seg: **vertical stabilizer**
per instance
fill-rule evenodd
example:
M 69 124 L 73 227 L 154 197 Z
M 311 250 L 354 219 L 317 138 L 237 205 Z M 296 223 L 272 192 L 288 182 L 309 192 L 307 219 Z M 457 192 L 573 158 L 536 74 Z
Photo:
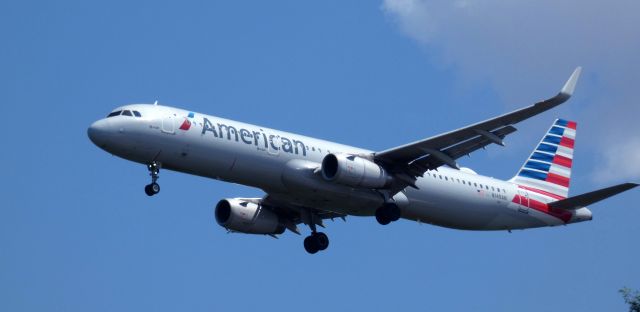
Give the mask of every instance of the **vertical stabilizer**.
M 557 119 L 551 127 L 515 177 L 511 179 L 513 183 L 547 193 L 553 197 L 560 198 L 566 198 L 568 195 L 573 157 L 574 145 L 576 133 L 576 122 L 561 119 Z

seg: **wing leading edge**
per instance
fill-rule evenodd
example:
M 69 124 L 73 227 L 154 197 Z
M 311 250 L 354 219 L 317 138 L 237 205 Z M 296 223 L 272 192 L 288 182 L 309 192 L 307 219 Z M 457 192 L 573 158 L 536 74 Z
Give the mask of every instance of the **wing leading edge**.
M 497 117 L 442 134 L 379 152 L 374 154 L 375 160 L 383 164 L 394 172 L 408 175 L 412 178 L 422 175 L 425 171 L 435 169 L 444 164 L 457 168 L 456 159 L 493 143 L 503 145 L 502 139 L 517 130 L 512 125 L 537 115 L 561 104 L 568 100 L 572 96 L 581 71 L 581 67 L 577 67 L 558 94 L 551 98 Z

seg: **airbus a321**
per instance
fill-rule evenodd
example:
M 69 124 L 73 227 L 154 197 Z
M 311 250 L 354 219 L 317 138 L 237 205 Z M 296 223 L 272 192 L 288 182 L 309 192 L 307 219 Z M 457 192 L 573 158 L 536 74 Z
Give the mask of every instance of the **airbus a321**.
M 551 98 L 503 115 L 442 134 L 382 151 L 373 151 L 172 107 L 153 104 L 136 104 L 119 107 L 89 127 L 88 136 L 93 143 L 105 151 L 131 161 L 146 165 L 152 180 L 145 188 L 145 193 L 151 197 L 160 191 L 158 179 L 161 168 L 259 188 L 267 194 L 261 198 L 228 198 L 220 200 L 215 207 L 215 221 L 231 232 L 277 236 L 288 230 L 300 235 L 299 224 L 307 224 L 312 233 L 304 239 L 304 249 L 312 255 L 329 247 L 329 237 L 318 230 L 326 219 L 343 218 L 347 216 L 374 216 L 379 224 L 386 225 L 401 218 L 450 228 L 472 230 L 510 230 L 563 225 L 592 220 L 592 213 L 586 206 L 638 186 L 634 183 L 626 183 L 575 196 L 568 196 L 577 123 L 569 120 L 556 119 L 514 178 L 504 181 L 480 175 L 470 169 L 459 166 L 457 159 L 491 144 L 504 145 L 503 138 L 516 131 L 515 124 L 561 104 L 571 97 L 581 70 L 578 66 L 558 94 Z

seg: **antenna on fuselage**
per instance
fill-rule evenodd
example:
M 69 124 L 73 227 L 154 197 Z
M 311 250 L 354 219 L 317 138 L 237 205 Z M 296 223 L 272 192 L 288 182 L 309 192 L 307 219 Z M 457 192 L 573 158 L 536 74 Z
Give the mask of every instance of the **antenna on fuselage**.
M 157 106 L 158 104 L 158 100 L 155 100 L 154 104 L 152 105 Z

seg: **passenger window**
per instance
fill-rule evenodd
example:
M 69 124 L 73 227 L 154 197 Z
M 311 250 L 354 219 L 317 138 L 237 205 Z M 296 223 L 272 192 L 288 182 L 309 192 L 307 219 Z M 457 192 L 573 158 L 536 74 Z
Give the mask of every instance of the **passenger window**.
M 493 186 L 491 187 L 492 191 L 495 191 L 495 188 Z
M 109 114 L 108 114 L 107 118 L 116 116 L 120 115 L 122 111 L 115 111 L 113 112 Z
M 477 183 L 474 183 L 474 186 L 477 187 Z
M 131 111 L 127 110 L 124 110 L 122 113 L 123 116 L 132 116 L 132 115 Z
M 445 180 L 448 181 L 448 179 L 445 175 Z
M 133 113 L 135 117 L 141 117 L 141 116 L 140 112 L 134 110 Z

